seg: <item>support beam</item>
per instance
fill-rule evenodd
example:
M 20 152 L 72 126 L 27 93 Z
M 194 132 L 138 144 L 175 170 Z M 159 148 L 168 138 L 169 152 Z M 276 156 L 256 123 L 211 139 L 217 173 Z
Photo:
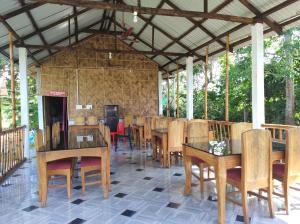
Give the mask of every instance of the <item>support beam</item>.
M 16 106 L 15 89 L 15 81 L 14 64 L 14 53 L 12 41 L 13 39 L 12 34 L 13 33 L 9 32 L 9 36 L 10 56 L 10 69 L 11 87 L 11 92 L 12 110 L 12 124 L 13 128 L 16 128 Z
M 226 65 L 225 70 L 226 68 L 225 85 L 225 121 L 229 121 L 229 33 L 226 38 Z
M 170 83 L 169 72 L 167 72 L 167 73 L 167 117 L 170 117 L 170 85 L 169 81 Z
M 264 92 L 264 43 L 263 28 L 263 24 L 256 24 L 251 27 L 252 43 L 252 118 L 253 128 L 262 128 L 261 125 L 265 123 L 265 110 L 264 99 L 265 101 Z
M 179 118 L 179 68 L 177 63 L 177 68 L 176 75 L 177 75 L 176 79 L 177 83 L 176 94 L 176 117 Z
M 161 9 L 146 7 L 140 7 L 131 5 L 119 4 L 114 4 L 106 2 L 95 1 L 87 0 L 34 0 L 37 2 L 46 3 L 61 4 L 81 7 L 93 9 L 100 9 L 111 10 L 115 11 L 128 12 L 132 13 L 132 12 L 136 11 L 140 14 L 158 15 L 165 16 L 185 17 L 194 18 L 204 18 L 220 20 L 228 21 L 246 24 L 252 24 L 256 22 L 260 22 L 262 20 L 258 18 L 256 19 L 245 17 L 222 14 L 203 12 L 183 10 L 179 10 Z
M 25 127 L 24 144 L 24 156 L 28 159 L 30 159 L 29 140 L 29 128 L 30 130 L 29 121 L 29 115 L 28 90 L 27 69 L 27 50 L 24 48 L 19 48 L 19 64 L 20 84 L 20 92 L 21 112 L 21 125 L 27 126 Z
M 186 66 L 187 84 L 187 91 L 186 108 L 186 115 L 188 120 L 194 119 L 193 118 L 193 57 L 187 57 L 186 62 Z
M 158 73 L 158 115 L 161 116 L 163 115 L 163 110 L 162 95 L 162 73 L 160 70 Z

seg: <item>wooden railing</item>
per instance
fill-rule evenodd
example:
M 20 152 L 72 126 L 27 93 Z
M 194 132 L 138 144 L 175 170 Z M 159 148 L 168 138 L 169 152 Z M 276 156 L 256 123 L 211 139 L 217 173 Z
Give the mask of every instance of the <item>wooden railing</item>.
M 13 129 L 11 129 L 0 132 L 0 183 L 7 176 L 17 167 L 24 161 L 24 141 L 23 143 L 24 136 L 24 132 L 25 126 L 24 126 Z
M 235 122 L 220 121 L 214 120 L 210 120 L 208 121 L 209 125 L 209 131 L 210 139 L 215 140 L 221 141 L 223 140 L 230 139 L 230 135 L 231 125 Z
M 288 129 L 291 128 L 298 127 L 296 126 L 289 125 L 273 124 L 264 124 L 261 126 L 271 131 L 272 139 L 278 142 L 284 143 L 286 138 L 287 132 Z

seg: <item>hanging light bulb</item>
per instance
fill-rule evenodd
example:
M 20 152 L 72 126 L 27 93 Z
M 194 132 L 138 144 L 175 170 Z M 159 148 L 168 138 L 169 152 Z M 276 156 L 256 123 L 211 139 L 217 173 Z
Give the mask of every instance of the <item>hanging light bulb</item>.
M 113 53 L 109 52 L 109 59 L 112 59 L 112 54 Z
M 136 23 L 138 22 L 138 16 L 137 18 L 138 13 L 139 12 L 135 11 L 133 13 L 133 22 Z

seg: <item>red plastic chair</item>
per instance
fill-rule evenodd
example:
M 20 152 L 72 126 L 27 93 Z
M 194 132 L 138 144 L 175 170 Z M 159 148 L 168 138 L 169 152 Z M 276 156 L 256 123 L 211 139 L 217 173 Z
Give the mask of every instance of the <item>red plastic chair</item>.
M 119 122 L 117 126 L 117 134 L 121 135 L 125 135 L 125 127 L 124 122 Z M 122 138 L 123 138 L 123 141 L 125 145 L 126 143 L 126 137 L 122 137 L 117 139 L 119 140 L 118 141 Z

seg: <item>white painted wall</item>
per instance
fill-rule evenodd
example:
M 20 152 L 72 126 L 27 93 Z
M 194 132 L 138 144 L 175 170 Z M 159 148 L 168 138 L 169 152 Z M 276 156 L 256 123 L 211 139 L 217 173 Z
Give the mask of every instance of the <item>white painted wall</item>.
M 258 23 L 251 26 L 251 30 L 252 40 L 251 38 L 252 46 L 252 116 L 253 128 L 262 128 L 261 125 L 265 123 L 265 105 L 264 100 L 265 102 L 264 89 L 264 45 L 263 40 L 264 42 L 263 31 L 263 23 Z
M 44 124 L 43 107 L 43 97 L 38 93 L 37 99 L 38 105 L 38 116 L 39 130 L 40 128 L 43 132 L 44 130 Z M 36 86 L 37 90 L 40 90 L 41 84 L 41 74 L 40 69 L 38 66 L 36 69 Z

